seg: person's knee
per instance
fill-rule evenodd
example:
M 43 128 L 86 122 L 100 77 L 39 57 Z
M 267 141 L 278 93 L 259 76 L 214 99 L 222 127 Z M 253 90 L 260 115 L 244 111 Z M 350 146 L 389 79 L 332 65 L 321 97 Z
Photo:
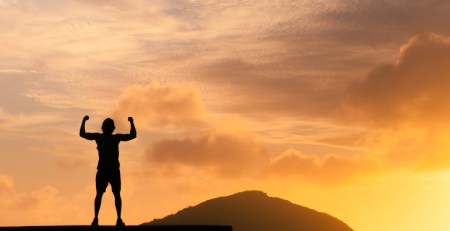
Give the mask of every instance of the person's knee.
M 103 195 L 105 193 L 101 191 L 97 191 L 96 196 L 96 198 L 102 198 Z
M 113 194 L 116 200 L 121 199 L 120 191 L 117 191 L 113 192 Z

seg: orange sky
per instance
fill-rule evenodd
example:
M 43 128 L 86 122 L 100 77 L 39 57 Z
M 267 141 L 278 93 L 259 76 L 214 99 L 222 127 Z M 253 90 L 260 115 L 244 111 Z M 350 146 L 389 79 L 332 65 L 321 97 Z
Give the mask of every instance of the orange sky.
M 450 226 L 450 127 L 448 121 L 450 115 L 450 28 L 450 4 L 445 1 L 337 1 L 252 1 L 142 0 L 0 1 L 0 218 L 0 225 L 32 225 L 89 224 L 93 216 L 94 180 L 97 161 L 96 144 L 79 138 L 78 131 L 83 115 L 90 115 L 86 130 L 99 132 L 101 123 L 107 116 L 115 119 L 118 132 L 125 133 L 129 130 L 127 116 L 134 116 L 139 138 L 121 145 L 121 166 L 123 185 L 123 218 L 127 224 L 139 224 L 211 198 L 251 189 L 256 189 L 332 215 L 344 221 L 355 230 L 448 230 Z M 113 224 L 115 220 L 113 197 L 108 188 L 100 214 L 100 224 Z

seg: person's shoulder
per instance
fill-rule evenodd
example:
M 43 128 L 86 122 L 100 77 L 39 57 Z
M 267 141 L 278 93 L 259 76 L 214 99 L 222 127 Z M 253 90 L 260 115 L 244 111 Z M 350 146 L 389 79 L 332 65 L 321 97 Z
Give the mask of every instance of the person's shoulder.
M 101 133 L 91 133 L 94 138 L 96 139 L 103 136 L 103 134 Z

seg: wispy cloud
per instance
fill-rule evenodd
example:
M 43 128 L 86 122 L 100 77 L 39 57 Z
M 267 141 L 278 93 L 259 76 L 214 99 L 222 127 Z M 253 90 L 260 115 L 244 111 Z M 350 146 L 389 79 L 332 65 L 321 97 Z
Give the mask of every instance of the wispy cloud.
M 0 69 L 0 73 L 37 73 L 37 71 L 33 70 L 28 70 L 12 69 Z

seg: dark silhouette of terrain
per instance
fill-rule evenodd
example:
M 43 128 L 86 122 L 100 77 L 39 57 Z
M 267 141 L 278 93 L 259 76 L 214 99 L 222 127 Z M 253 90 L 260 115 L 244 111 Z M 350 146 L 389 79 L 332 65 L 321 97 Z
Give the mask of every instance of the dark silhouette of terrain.
M 142 225 L 177 225 L 175 224 L 192 225 L 204 224 L 211 225 L 232 225 L 234 231 L 298 231 L 302 230 L 307 231 L 351 231 L 352 229 L 343 222 L 327 214 L 323 213 L 298 205 L 292 203 L 286 200 L 267 196 L 264 192 L 256 191 L 245 191 L 230 196 L 211 199 L 193 207 L 189 207 L 174 214 L 161 219 L 156 219 Z
M 156 226 L 126 226 L 122 227 L 110 226 L 22 226 L 0 227 L 0 231 L 232 231 L 232 226 L 211 226 L 201 225 L 193 226 L 195 225 L 183 226 L 170 226 L 166 225 L 162 226 L 154 225 Z

